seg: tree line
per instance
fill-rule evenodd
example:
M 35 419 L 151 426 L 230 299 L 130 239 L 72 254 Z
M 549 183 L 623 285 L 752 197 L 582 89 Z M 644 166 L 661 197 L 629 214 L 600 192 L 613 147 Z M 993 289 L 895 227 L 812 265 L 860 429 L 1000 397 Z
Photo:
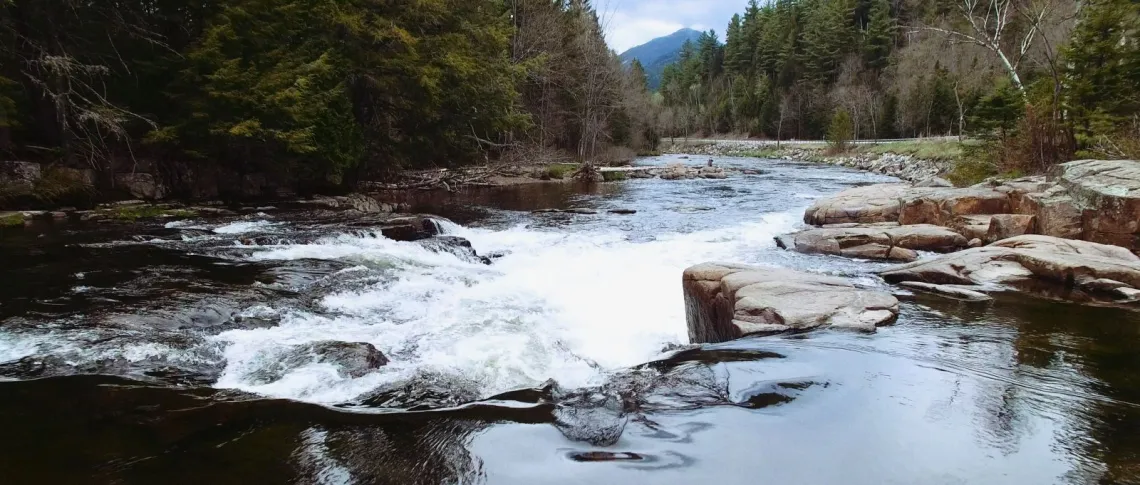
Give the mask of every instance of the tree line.
M 744 12 L 731 18 L 723 44 L 713 30 L 683 48 L 679 60 L 663 73 L 661 125 L 665 133 L 741 133 L 777 139 L 824 139 L 839 129 L 846 138 L 884 138 L 954 135 L 990 141 L 986 151 L 994 165 L 1017 170 L 1036 170 L 1079 153 L 1109 157 L 1140 156 L 1140 3 L 1128 0 L 774 0 L 764 3 L 751 0 Z
M 616 147 L 643 149 L 656 144 L 643 76 L 624 68 L 605 43 L 597 13 L 586 0 L 0 0 L 0 154 L 10 158 L 110 171 L 149 159 L 175 179 L 200 166 L 220 166 L 237 173 L 264 172 L 284 174 L 304 187 L 341 186 L 406 168 L 445 167 L 485 161 L 529 148 L 561 151 L 581 160 L 601 157 Z

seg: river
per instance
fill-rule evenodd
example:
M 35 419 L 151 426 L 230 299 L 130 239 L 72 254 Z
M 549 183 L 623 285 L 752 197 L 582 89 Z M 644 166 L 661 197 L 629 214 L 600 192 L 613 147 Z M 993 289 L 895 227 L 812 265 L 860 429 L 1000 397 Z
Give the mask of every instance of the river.
M 723 180 L 632 180 L 589 188 L 544 184 L 420 195 L 413 209 L 445 216 L 444 232 L 467 239 L 491 264 L 463 254 L 382 238 L 363 220 L 312 212 L 249 207 L 236 217 L 131 225 L 63 225 L 10 230 L 0 235 L 0 471 L 3 483 L 486 483 L 490 484 L 709 483 L 883 484 L 1140 483 L 1140 314 L 1005 295 L 990 304 L 963 303 L 904 293 L 900 321 L 873 334 L 823 331 L 692 347 L 688 344 L 680 282 L 682 269 L 709 260 L 780 266 L 851 277 L 862 286 L 897 292 L 869 273 L 881 264 L 780 251 L 771 238 L 796 229 L 811 200 L 856 185 L 892 180 L 836 167 L 756 159 L 718 158 L 716 164 L 750 170 Z M 390 360 L 385 366 L 352 373 L 304 348 L 327 341 L 370 343 Z M 669 155 L 641 160 L 641 164 L 704 163 Z M 535 213 L 552 207 L 594 209 L 599 214 Z M 635 209 L 637 214 L 611 214 L 609 209 Z

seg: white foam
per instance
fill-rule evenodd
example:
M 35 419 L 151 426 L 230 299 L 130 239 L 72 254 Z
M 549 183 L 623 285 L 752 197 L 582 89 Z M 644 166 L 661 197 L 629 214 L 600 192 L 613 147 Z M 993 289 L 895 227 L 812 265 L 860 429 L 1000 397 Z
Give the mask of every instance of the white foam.
M 395 277 L 367 287 L 333 293 L 319 300 L 323 315 L 298 310 L 258 308 L 254 313 L 281 312 L 282 322 L 276 327 L 227 331 L 214 338 L 225 347 L 226 368 L 216 387 L 241 389 L 265 395 L 329 403 L 349 400 L 380 385 L 427 373 L 448 375 L 475 382 L 482 396 L 536 384 L 551 377 L 570 387 L 599 383 L 607 371 L 639 364 L 654 358 L 666 344 L 687 341 L 680 281 L 684 267 L 710 260 L 747 261 L 747 255 L 772 246 L 772 237 L 798 225 L 798 212 L 765 215 L 760 221 L 699 233 L 660 235 L 652 242 L 630 242 L 623 233 L 612 231 L 566 233 L 518 227 L 496 231 L 448 225 L 447 232 L 470 239 L 480 252 L 503 251 L 507 253 L 492 266 L 468 263 L 446 253 L 433 253 L 416 244 L 369 237 L 337 236 L 311 244 L 276 247 L 250 256 L 258 261 L 313 258 L 348 260 L 369 268 L 381 268 Z M 343 377 L 329 364 L 311 364 L 292 370 L 275 383 L 255 384 L 249 376 L 291 346 L 323 340 L 370 343 L 389 356 L 391 363 L 370 374 L 356 379 Z M 353 277 L 360 267 L 333 277 Z
M 215 228 L 213 232 L 217 234 L 239 234 L 257 231 L 263 231 L 278 225 L 277 223 L 266 220 L 259 220 L 255 221 L 245 221 L 235 222 Z

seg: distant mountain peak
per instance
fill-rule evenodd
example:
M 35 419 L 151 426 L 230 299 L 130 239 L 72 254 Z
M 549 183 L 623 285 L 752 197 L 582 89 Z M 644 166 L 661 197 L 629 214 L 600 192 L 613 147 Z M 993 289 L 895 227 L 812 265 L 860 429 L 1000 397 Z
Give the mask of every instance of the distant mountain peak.
M 666 66 L 676 61 L 681 48 L 686 41 L 697 41 L 703 32 L 688 28 L 683 28 L 669 35 L 657 38 L 638 46 L 632 48 L 619 55 L 624 64 L 630 64 L 636 58 L 645 68 L 651 89 L 656 89 L 659 85 L 662 72 Z

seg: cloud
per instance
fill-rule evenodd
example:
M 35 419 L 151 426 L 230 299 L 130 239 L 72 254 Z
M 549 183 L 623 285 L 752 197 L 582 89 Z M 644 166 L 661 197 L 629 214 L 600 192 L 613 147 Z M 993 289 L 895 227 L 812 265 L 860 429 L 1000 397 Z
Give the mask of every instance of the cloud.
M 605 27 L 607 41 L 612 49 L 619 53 L 658 37 L 664 36 L 686 27 L 701 30 L 715 29 L 722 42 L 724 28 L 728 23 L 732 15 L 743 10 L 747 0 L 602 0 L 593 2 Z

